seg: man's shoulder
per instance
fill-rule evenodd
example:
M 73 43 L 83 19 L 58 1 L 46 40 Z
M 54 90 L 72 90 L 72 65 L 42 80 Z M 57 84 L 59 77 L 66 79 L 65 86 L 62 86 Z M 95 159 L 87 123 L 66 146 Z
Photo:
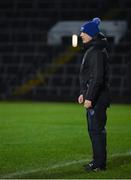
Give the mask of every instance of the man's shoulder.
M 90 53 L 93 54 L 98 54 L 102 53 L 102 49 L 98 48 L 97 46 L 93 46 L 90 50 Z
M 94 47 L 93 46 L 89 48 L 88 48 L 85 53 L 85 54 L 89 54 L 88 55 L 92 53 L 93 51 L 94 53 Z

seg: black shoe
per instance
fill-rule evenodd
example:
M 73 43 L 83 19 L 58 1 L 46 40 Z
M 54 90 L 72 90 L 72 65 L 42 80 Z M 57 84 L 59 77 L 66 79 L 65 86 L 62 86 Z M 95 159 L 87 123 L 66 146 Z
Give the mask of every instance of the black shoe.
M 89 166 L 92 166 L 93 165 L 95 161 L 93 160 L 87 164 L 84 164 L 83 167 L 85 168 Z
M 91 162 L 86 165 L 84 165 L 84 169 L 88 172 L 92 171 L 96 172 L 101 171 L 105 171 L 106 169 L 106 167 L 104 166 L 98 166 L 93 162 L 95 161 Z

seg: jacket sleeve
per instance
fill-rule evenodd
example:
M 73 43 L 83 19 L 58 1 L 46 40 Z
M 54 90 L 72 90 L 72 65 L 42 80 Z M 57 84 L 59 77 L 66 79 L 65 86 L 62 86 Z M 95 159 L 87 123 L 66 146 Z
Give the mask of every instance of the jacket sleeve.
M 80 83 L 80 95 L 83 94 L 83 81 L 81 77 L 79 77 Z
M 103 74 L 104 69 L 103 64 L 103 56 L 101 51 L 98 50 L 93 52 L 90 59 L 91 69 L 89 81 L 88 88 L 86 94 L 86 99 L 91 101 L 94 102 L 97 98 L 101 87 L 103 83 L 103 76 L 104 72 Z

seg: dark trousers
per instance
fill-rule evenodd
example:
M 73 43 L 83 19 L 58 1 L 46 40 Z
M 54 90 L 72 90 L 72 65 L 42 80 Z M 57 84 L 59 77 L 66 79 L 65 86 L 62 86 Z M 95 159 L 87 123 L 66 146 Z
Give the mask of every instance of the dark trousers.
M 106 151 L 106 131 L 105 127 L 107 118 L 106 115 L 106 111 L 107 107 L 103 105 L 98 104 L 98 105 L 96 104 L 94 108 L 90 109 L 87 109 L 87 114 L 88 130 L 92 145 L 93 153 L 93 159 L 95 162 L 96 166 L 98 166 L 105 167 L 106 165 L 107 152 Z

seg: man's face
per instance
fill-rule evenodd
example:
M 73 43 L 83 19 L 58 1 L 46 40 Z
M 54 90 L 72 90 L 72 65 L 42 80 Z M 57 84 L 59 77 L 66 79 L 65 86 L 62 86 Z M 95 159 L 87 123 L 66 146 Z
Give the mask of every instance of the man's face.
M 92 37 L 87 34 L 83 32 L 81 32 L 80 36 L 82 39 L 83 43 L 88 43 L 91 39 L 92 41 Z

